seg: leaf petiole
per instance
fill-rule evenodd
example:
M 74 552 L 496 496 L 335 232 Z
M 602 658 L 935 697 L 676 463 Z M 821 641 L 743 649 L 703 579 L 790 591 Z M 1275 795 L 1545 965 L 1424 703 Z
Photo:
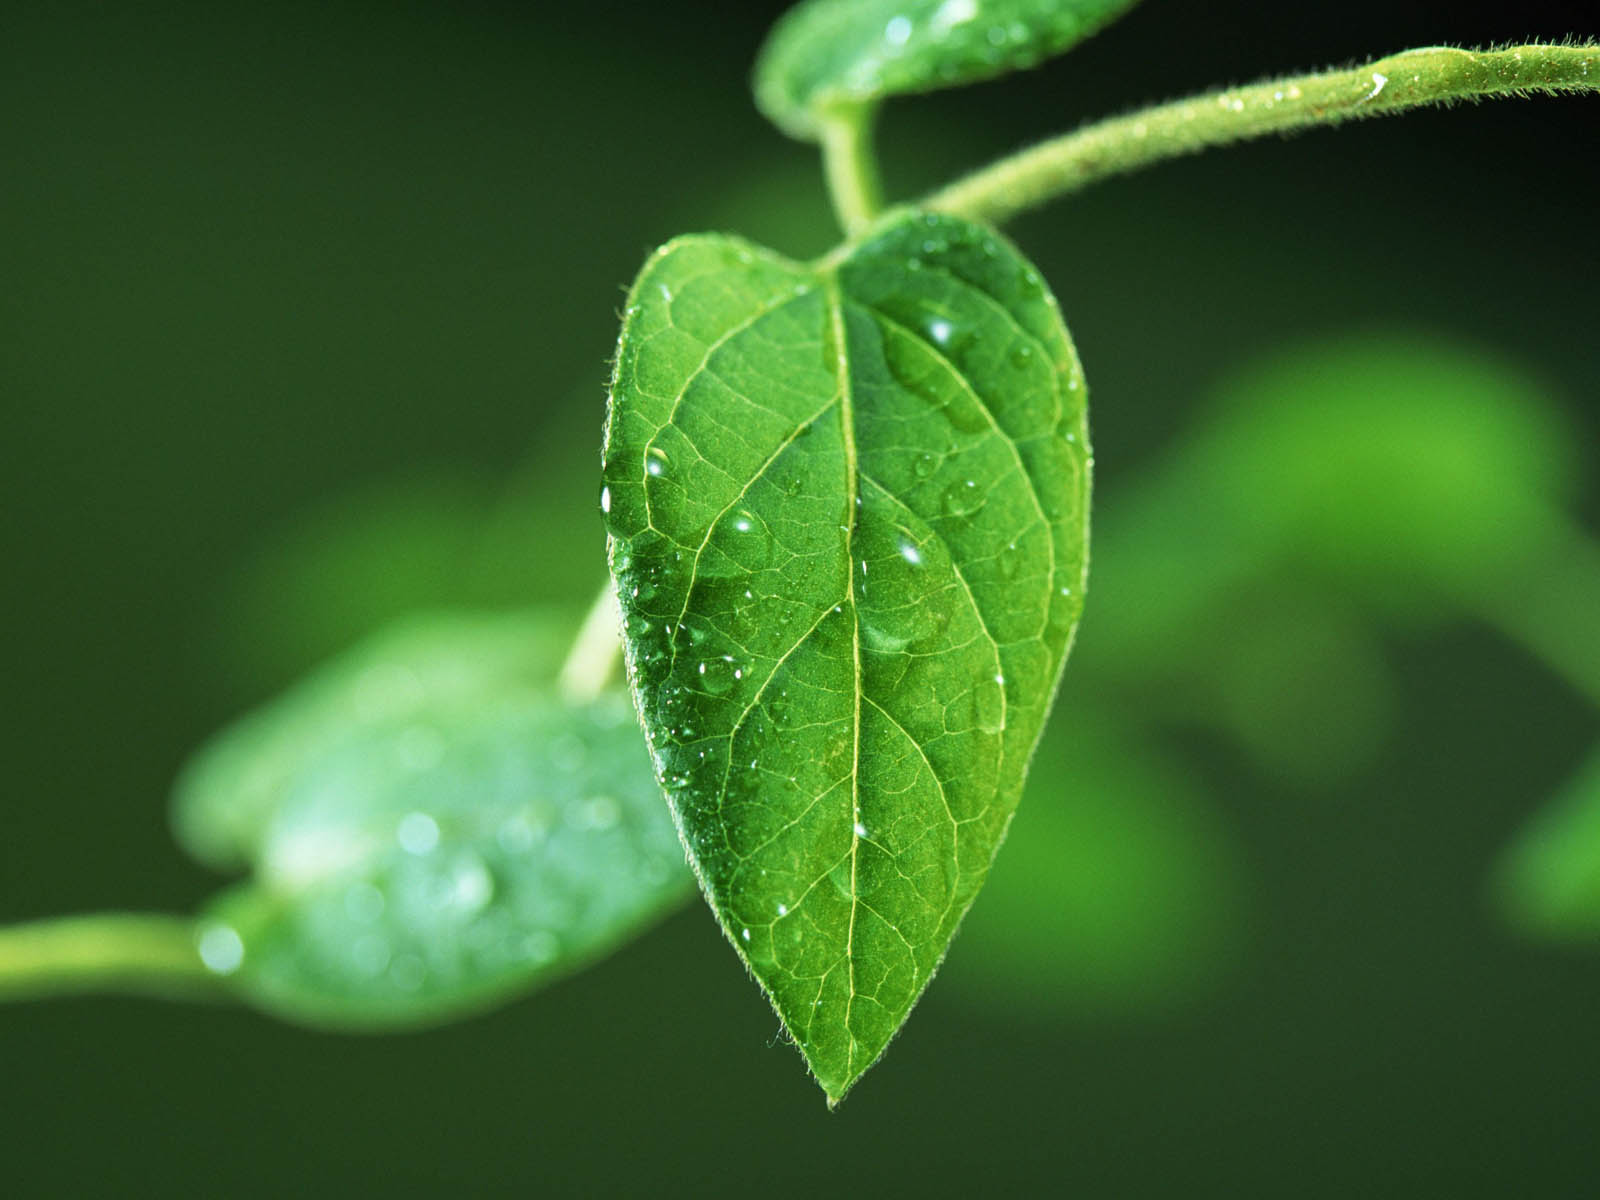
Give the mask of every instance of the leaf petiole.
M 70 994 L 101 993 L 136 993 L 171 999 L 216 1000 L 229 998 L 217 973 L 208 967 L 192 921 L 177 916 L 113 913 L 47 919 L 0 928 L 0 1001 L 15 1001 Z
M 1404 51 L 1357 68 L 1276 79 L 1240 88 L 1224 89 L 1138 111 L 1084 127 L 991 164 L 933 194 L 922 203 L 924 208 L 997 224 L 1105 178 L 1214 147 L 1273 134 L 1284 134 L 1466 99 L 1600 90 L 1600 44 L 1532 44 L 1482 52 L 1440 47 Z
M 621 615 L 614 584 L 608 574 L 585 619 L 560 670 L 558 681 L 563 698 L 573 704 L 591 703 L 609 686 L 615 677 L 622 658 Z
M 882 197 L 873 143 L 876 106 L 864 104 L 833 109 L 819 127 L 825 173 L 830 199 L 836 215 L 846 235 L 853 237 L 866 229 L 882 209 Z

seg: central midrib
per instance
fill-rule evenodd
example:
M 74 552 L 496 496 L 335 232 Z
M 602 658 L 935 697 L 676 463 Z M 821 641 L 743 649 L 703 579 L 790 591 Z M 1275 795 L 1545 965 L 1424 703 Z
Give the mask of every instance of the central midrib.
M 823 282 L 834 352 L 842 439 L 846 468 L 846 598 L 851 614 L 853 725 L 852 732 L 850 862 L 850 910 L 845 951 L 848 986 L 843 1025 L 847 1041 L 846 1080 L 853 1076 L 856 1041 L 850 1025 L 856 991 L 854 948 L 854 933 L 859 910 L 858 871 L 861 820 L 860 793 L 861 704 L 864 681 L 861 664 L 861 622 L 855 597 L 853 540 L 859 513 L 859 468 L 842 296 L 837 275 L 830 274 Z

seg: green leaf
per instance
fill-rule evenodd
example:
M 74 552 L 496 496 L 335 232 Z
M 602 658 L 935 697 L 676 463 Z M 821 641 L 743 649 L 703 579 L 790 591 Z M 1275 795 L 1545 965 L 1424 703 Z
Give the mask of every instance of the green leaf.
M 758 57 L 754 82 L 758 107 L 787 134 L 813 141 L 832 114 L 857 110 L 891 95 L 926 92 L 965 84 L 1032 67 L 1047 58 L 1065 52 L 1134 6 L 1137 0 L 810 0 L 793 8 L 776 25 Z
M 1592 941 L 1600 937 L 1600 747 L 1596 748 L 1589 760 L 1518 838 L 1501 864 L 1498 883 L 1503 907 L 1513 922 L 1528 933 L 1544 939 Z
M 1080 612 L 1087 565 L 1088 451 L 1082 374 L 1053 298 L 1020 253 L 991 231 L 948 217 L 900 212 L 839 255 L 805 266 L 728 236 L 685 237 L 656 252 L 634 287 L 621 339 L 609 418 L 604 495 L 633 683 L 659 772 L 710 904 L 833 1102 L 838 1100 L 881 1053 L 930 979 L 982 882 L 1012 814 Z
M 323 1027 L 378 1029 L 439 1021 L 488 1006 L 593 959 L 679 902 L 691 888 L 680 843 L 654 780 L 628 697 L 617 689 L 586 705 L 565 705 L 552 691 L 560 643 L 570 630 L 537 615 L 429 618 L 379 636 L 328 666 L 206 747 L 183 779 L 176 808 L 186 842 L 212 861 L 251 859 L 254 877 L 217 898 L 201 917 L 201 954 L 252 1002 L 281 1017 Z
M 305 766 L 364 734 L 464 704 L 520 681 L 551 680 L 562 658 L 566 632 L 558 621 L 535 613 L 492 617 L 428 617 L 400 621 L 364 641 L 308 676 L 281 700 L 244 717 L 195 756 L 180 773 L 173 804 L 174 831 L 181 845 L 198 860 L 221 870 L 242 867 L 260 854 L 267 827 Z

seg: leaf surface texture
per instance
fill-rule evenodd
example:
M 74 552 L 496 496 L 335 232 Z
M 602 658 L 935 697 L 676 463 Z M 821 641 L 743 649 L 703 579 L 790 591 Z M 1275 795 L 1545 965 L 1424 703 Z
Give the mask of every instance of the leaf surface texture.
M 985 876 L 1012 814 L 1080 612 L 1086 567 L 1089 464 L 1082 375 L 1055 303 L 1036 271 L 995 232 L 953 218 L 897 213 L 856 246 L 816 265 L 797 264 L 730 236 L 692 236 L 669 243 L 648 262 L 633 290 L 622 335 L 608 425 L 604 499 L 634 687 L 659 774 L 711 906 L 834 1102 L 875 1062 L 928 982 Z

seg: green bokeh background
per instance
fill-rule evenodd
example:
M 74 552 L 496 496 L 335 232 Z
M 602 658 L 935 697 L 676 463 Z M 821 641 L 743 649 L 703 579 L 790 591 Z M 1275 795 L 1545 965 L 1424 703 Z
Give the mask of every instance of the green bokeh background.
M 1599 530 L 1600 304 L 1596 296 L 1600 100 L 1490 105 L 1237 149 L 1105 185 L 1013 228 L 1057 290 L 1092 383 L 1102 564 L 1074 665 L 1023 813 L 970 929 L 887 1058 L 832 1117 L 705 912 L 694 906 L 597 968 L 493 1015 L 429 1033 L 375 1039 L 308 1034 L 242 1011 L 93 998 L 0 1008 L 0 1192 L 24 1196 L 370 1194 L 812 1195 L 831 1187 L 886 1193 L 1585 1195 L 1593 1188 L 1600 1077 L 1600 948 L 1525 942 L 1494 912 L 1487 883 L 1503 848 L 1590 754 L 1595 711 L 1556 673 L 1377 552 L 1320 573 L 1291 554 L 1218 591 L 1243 527 L 1191 531 L 1181 464 L 1255 372 L 1316 382 L 1373 353 L 1471 363 L 1554 430 L 1547 471 L 1517 455 L 1486 487 L 1572 476 L 1557 493 L 1571 521 Z M 747 99 L 746 68 L 778 4 L 281 3 L 254 7 L 153 2 L 0 7 L 0 371 L 5 797 L 0 803 L 0 921 L 103 908 L 191 910 L 219 881 L 183 858 L 165 830 L 165 798 L 177 767 L 207 734 L 389 616 L 424 604 L 585 603 L 601 576 L 597 441 L 620 292 L 652 245 L 685 229 L 728 228 L 803 255 L 832 238 L 812 151 L 767 129 Z M 890 107 L 882 134 L 891 188 L 903 195 L 1079 119 L 1204 86 L 1423 44 L 1600 32 L 1592 4 L 1354 3 L 1313 7 L 1151 1 L 1069 58 L 1024 78 Z M 1227 603 L 1172 618 L 1166 641 L 1145 641 L 1140 605 L 1180 609 L 1191 592 Z M 1472 544 L 1482 505 L 1441 512 L 1439 539 Z

